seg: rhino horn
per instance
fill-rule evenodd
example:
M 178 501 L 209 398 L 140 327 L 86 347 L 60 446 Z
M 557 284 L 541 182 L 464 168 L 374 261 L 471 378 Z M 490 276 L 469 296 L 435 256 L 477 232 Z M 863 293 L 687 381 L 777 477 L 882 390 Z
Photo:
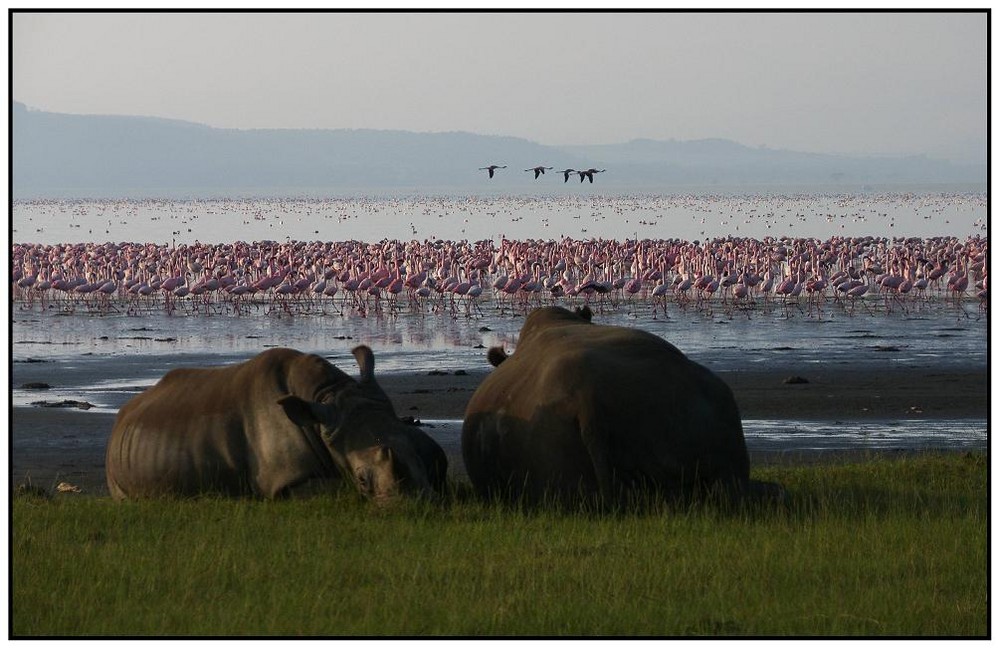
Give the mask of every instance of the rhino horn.
M 365 383 L 374 381 L 374 370 L 375 364 L 373 352 L 367 345 L 360 345 L 351 350 L 359 366 L 360 370 L 361 382 Z

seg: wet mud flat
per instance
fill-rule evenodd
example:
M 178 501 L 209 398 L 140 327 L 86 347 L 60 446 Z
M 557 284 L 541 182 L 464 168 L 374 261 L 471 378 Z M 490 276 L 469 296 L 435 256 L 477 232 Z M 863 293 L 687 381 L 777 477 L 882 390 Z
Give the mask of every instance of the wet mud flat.
M 862 371 L 816 367 L 795 374 L 783 369 L 718 372 L 733 390 L 744 420 L 793 420 L 838 422 L 848 429 L 856 422 L 887 420 L 927 421 L 930 429 L 937 420 L 968 420 L 981 422 L 988 419 L 988 370 L 982 366 Z M 28 481 L 51 490 L 61 480 L 80 486 L 84 493 L 104 495 L 104 450 L 119 406 L 143 388 L 126 380 L 119 391 L 111 395 L 112 407 L 83 408 L 17 405 L 11 409 L 12 453 L 10 459 L 11 483 L 15 485 Z M 434 426 L 434 420 L 461 420 L 470 397 L 485 376 L 486 371 L 440 371 L 382 374 L 378 377 L 400 416 L 428 422 L 427 432 L 439 440 L 449 457 L 451 477 L 464 476 L 459 436 L 453 427 L 447 432 Z M 854 448 L 832 444 L 823 449 L 798 449 L 794 442 L 759 444 L 748 434 L 752 464 L 840 461 L 882 453 L 919 452 L 920 448 L 891 449 Z M 58 385 L 62 376 L 59 362 L 14 363 L 13 386 L 35 383 Z M 143 373 L 136 357 L 108 357 L 104 362 L 90 366 L 94 376 L 74 378 L 75 385 L 98 384 L 104 377 Z M 36 401 L 59 400 L 45 395 L 48 390 L 39 390 Z M 88 401 L 87 397 L 70 396 L 70 401 Z M 185 357 L 185 364 L 198 365 L 198 360 Z M 950 447 L 933 445 L 926 451 Z

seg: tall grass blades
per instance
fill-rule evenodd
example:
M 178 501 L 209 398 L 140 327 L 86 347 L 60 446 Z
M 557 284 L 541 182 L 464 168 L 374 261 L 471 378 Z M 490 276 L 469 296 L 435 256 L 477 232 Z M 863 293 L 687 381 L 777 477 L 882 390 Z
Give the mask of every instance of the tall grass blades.
M 461 484 L 447 504 L 404 502 L 380 508 L 348 494 L 280 502 L 207 498 L 117 503 L 97 497 L 16 498 L 13 504 L 12 631 L 15 636 L 155 635 L 496 636 L 541 635 L 572 636 L 984 636 L 987 631 L 987 469 L 984 455 L 929 455 L 837 465 L 776 467 L 755 471 L 754 477 L 783 483 L 789 495 L 785 504 L 724 508 L 711 504 L 647 506 L 633 511 L 607 513 L 518 508 L 475 501 Z

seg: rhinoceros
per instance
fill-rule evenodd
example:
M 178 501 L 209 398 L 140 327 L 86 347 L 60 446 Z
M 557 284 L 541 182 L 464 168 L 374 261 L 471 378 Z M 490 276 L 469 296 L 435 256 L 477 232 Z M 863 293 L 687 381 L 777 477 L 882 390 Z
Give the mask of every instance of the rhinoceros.
M 209 492 L 272 498 L 317 492 L 339 486 L 346 479 L 352 481 L 362 494 L 381 500 L 403 494 L 435 496 L 444 491 L 447 459 L 443 449 L 423 431 L 399 420 L 389 399 L 374 378 L 374 355 L 366 345 L 352 350 L 361 370 L 358 382 L 319 356 L 283 348 L 270 349 L 240 364 L 215 368 L 171 370 L 155 385 L 124 404 L 117 417 L 106 450 L 106 478 L 111 495 L 117 499 L 163 495 L 192 495 Z
M 664 339 L 639 329 L 592 324 L 589 308 L 573 312 L 557 306 L 534 309 L 524 321 L 515 352 L 508 357 L 501 348 L 492 348 L 487 356 L 496 369 L 482 382 L 467 405 L 462 434 L 462 453 L 468 476 L 480 497 L 509 499 L 528 504 L 545 502 L 623 504 L 639 494 L 657 493 L 683 495 L 720 483 L 727 491 L 749 487 L 749 459 L 738 408 L 730 388 L 713 372 L 693 361 Z

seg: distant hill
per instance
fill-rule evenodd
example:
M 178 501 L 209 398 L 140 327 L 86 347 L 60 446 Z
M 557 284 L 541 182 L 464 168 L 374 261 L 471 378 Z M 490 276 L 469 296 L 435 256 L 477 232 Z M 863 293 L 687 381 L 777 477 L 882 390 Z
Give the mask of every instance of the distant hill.
M 773 184 L 781 185 L 810 184 L 859 186 L 881 184 L 938 183 L 986 183 L 986 165 L 956 165 L 946 161 L 930 159 L 924 156 L 892 157 L 856 157 L 798 152 L 761 147 L 753 148 L 725 139 L 707 139 L 690 141 L 637 139 L 623 144 L 563 147 L 566 151 L 578 156 L 599 159 L 636 182 L 648 182 L 667 179 L 678 185 L 750 185 Z
M 728 140 L 665 141 L 639 140 L 611 145 L 546 146 L 520 138 L 456 132 L 430 133 L 384 130 L 220 129 L 183 121 L 143 117 L 74 115 L 33 110 L 15 101 L 12 106 L 13 198 L 65 197 L 278 195 L 399 192 L 456 193 L 489 191 L 547 193 L 575 191 L 669 191 L 675 187 L 700 185 L 820 184 L 937 183 L 986 183 L 986 165 L 961 166 L 922 157 L 888 158 L 846 157 L 747 147 Z M 564 168 L 608 168 L 583 190 L 576 176 L 567 183 L 552 172 Z M 556 168 L 537 180 L 522 170 L 540 164 Z M 491 182 L 478 168 L 493 164 L 507 164 Z

